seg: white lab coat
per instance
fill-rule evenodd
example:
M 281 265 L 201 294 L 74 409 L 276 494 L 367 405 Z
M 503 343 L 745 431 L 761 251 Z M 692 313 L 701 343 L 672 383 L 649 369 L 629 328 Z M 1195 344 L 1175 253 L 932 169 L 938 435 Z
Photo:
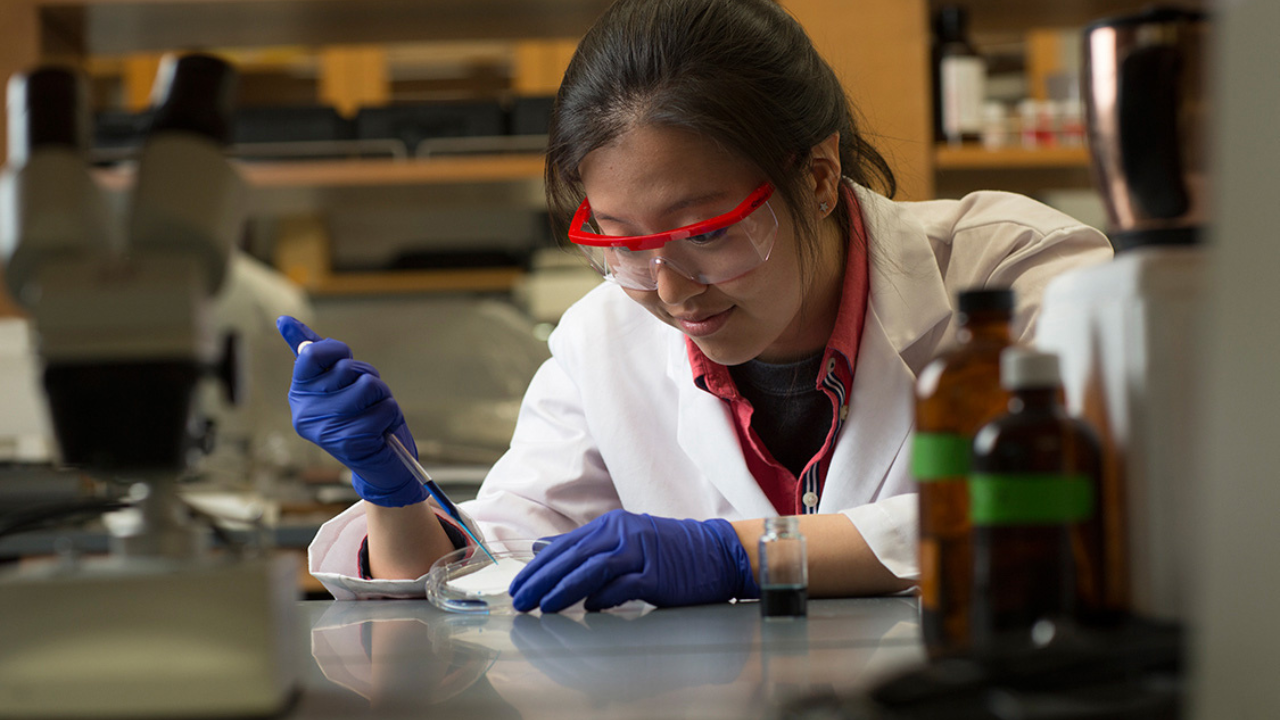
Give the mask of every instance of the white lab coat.
M 565 532 L 615 508 L 677 518 L 741 520 L 777 514 L 749 471 L 726 403 L 695 387 L 682 333 L 656 319 L 615 286 L 604 283 L 568 310 L 550 340 L 552 356 L 535 375 L 525 396 L 509 451 L 494 465 L 475 500 L 462 505 L 489 539 L 533 538 Z M 881 562 L 899 578 L 916 578 L 916 498 L 908 460 L 915 380 L 922 367 L 952 340 L 955 326 L 953 300 L 960 290 L 988 286 L 1012 286 L 1018 300 L 1013 332 L 1020 342 L 1031 339 L 1043 289 L 1056 274 L 1112 257 L 1106 236 L 1048 207 L 1016 194 L 977 192 L 957 201 L 895 202 L 862 188 L 856 188 L 870 242 L 870 300 L 858 355 L 848 417 L 837 440 L 818 509 L 822 513 L 842 513 L 853 522 Z M 422 580 L 360 580 L 355 559 L 365 531 L 364 511 L 359 503 L 322 527 L 311 547 L 310 571 L 339 598 L 423 595 Z

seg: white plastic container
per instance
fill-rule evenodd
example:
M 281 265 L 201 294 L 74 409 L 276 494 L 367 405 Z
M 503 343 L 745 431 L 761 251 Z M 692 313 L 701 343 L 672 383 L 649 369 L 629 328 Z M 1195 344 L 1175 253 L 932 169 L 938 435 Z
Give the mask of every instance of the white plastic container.
M 1192 432 L 1196 412 L 1194 378 L 1206 273 L 1206 255 L 1202 248 L 1149 246 L 1122 253 L 1109 263 L 1073 271 L 1054 280 L 1046 289 L 1037 330 L 1037 346 L 1060 355 L 1068 409 L 1093 425 L 1104 445 L 1104 483 L 1116 483 L 1122 494 L 1124 527 L 1111 537 L 1127 543 L 1129 601 L 1136 615 L 1156 620 L 1185 621 L 1189 616 L 1188 593 L 1199 530 L 1193 525 L 1196 482 Z

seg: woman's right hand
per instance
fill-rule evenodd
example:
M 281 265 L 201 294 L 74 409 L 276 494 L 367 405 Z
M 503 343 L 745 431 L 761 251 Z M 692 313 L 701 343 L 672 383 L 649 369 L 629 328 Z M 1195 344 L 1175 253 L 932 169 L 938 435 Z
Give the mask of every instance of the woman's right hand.
M 297 355 L 289 397 L 294 427 L 301 436 L 317 445 L 353 471 L 353 485 L 358 494 L 368 502 L 385 507 L 400 507 L 421 502 L 429 496 L 424 486 L 403 465 L 386 440 L 387 433 L 393 433 L 416 455 L 416 448 L 399 407 L 376 369 L 367 363 L 354 360 L 349 346 L 336 340 L 322 338 L 301 322 L 289 316 L 277 318 L 278 331 Z

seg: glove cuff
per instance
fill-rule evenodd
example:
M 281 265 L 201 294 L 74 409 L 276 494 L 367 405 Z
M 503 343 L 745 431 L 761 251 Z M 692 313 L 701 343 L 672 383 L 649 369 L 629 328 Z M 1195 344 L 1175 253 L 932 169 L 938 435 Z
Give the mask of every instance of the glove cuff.
M 412 477 L 396 488 L 389 490 L 378 487 L 368 482 L 357 473 L 353 472 L 352 477 L 352 485 L 359 496 L 372 504 L 387 507 L 402 507 L 419 503 L 428 499 L 429 494 L 425 486 Z
M 731 523 L 723 519 L 716 518 L 706 521 L 706 524 L 718 538 L 729 565 L 736 570 L 737 582 L 732 597 L 736 599 L 759 599 L 760 590 L 748 555 Z

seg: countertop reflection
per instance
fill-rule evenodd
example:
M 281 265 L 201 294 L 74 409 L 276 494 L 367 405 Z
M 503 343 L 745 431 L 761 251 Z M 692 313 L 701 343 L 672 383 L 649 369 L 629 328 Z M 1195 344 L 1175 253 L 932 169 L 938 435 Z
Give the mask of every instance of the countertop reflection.
M 851 692 L 923 662 L 916 600 L 909 598 L 810 601 L 808 619 L 763 623 L 755 603 L 660 609 L 635 604 L 607 613 L 498 616 L 468 616 L 446 613 L 423 601 L 301 602 L 303 621 L 309 625 L 311 663 L 303 662 L 301 697 L 289 717 L 542 718 L 770 718 L 780 705 L 804 696 Z

